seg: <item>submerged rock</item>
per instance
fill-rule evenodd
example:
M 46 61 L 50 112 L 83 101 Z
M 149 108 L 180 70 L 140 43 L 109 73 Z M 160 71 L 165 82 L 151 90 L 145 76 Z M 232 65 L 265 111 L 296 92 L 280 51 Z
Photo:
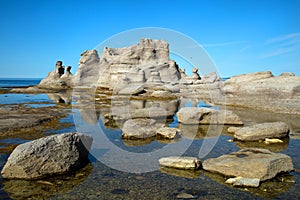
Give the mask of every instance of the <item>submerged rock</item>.
M 260 181 L 260 179 L 256 178 L 249 178 L 237 177 L 235 178 L 231 178 L 227 179 L 225 183 L 230 184 L 234 185 L 232 186 L 236 186 L 253 187 L 259 187 Z
M 243 123 L 239 117 L 231 111 L 219 110 L 215 110 L 210 108 L 198 107 L 183 107 L 185 108 L 181 108 L 177 114 L 178 120 L 180 123 L 187 124 L 227 124 L 238 125 L 242 125 Z
M 159 164 L 162 166 L 174 168 L 183 169 L 198 169 L 201 165 L 201 163 L 199 159 L 195 157 L 191 157 L 183 156 L 182 157 L 170 156 L 171 157 L 166 157 L 159 159 Z
M 38 179 L 53 175 L 62 174 L 79 169 L 88 163 L 88 155 L 92 142 L 92 137 L 90 136 L 78 133 L 64 133 L 66 134 L 53 135 L 22 144 L 16 147 L 8 159 L 1 172 L 3 178 L 30 179 Z
M 234 137 L 235 138 L 242 141 L 255 141 L 262 140 L 268 138 L 284 138 L 288 136 L 289 132 L 289 128 L 287 124 L 283 122 L 274 122 L 270 123 L 263 123 L 241 128 L 235 132 Z
M 161 123 L 157 123 L 156 120 L 152 119 L 141 119 L 137 118 L 139 119 L 130 119 L 125 122 L 122 129 L 122 138 L 133 139 L 139 139 L 152 137 L 156 135 L 156 133 L 157 129 L 158 129 L 164 126 L 165 125 Z
M 246 178 L 256 178 L 263 181 L 270 179 L 274 177 L 279 173 L 292 171 L 294 169 L 293 165 L 292 160 L 289 156 L 283 154 L 270 152 L 269 150 L 256 148 L 247 148 L 230 154 L 221 156 L 217 158 L 206 159 L 203 163 L 203 169 L 212 172 L 221 174 L 225 176 L 234 177 L 240 176 Z

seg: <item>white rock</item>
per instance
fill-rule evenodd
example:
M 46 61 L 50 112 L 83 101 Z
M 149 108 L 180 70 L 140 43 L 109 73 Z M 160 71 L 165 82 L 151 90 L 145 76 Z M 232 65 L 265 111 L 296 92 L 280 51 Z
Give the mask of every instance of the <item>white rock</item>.
M 198 169 L 201 165 L 201 163 L 199 159 L 195 157 L 189 157 L 185 156 L 181 157 L 171 156 L 170 157 L 166 157 L 159 159 L 159 164 L 166 167 L 169 167 L 183 169 Z

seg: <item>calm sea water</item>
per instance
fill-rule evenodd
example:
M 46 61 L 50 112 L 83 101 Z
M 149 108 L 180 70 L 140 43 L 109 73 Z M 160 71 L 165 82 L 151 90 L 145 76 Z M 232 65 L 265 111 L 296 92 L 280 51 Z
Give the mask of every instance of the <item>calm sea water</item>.
M 23 87 L 35 85 L 39 84 L 42 79 L 40 78 L 0 78 L 0 88 L 4 88 L 19 87 Z

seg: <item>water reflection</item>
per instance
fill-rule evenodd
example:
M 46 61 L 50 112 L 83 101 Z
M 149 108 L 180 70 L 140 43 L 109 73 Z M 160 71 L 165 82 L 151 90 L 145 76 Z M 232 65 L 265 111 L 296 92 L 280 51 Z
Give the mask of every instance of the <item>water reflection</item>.
M 168 174 L 173 176 L 177 176 L 185 178 L 193 179 L 194 178 L 198 178 L 201 174 L 201 170 L 185 170 L 172 168 L 166 167 L 160 167 L 159 170 L 163 173 Z
M 264 198 L 276 198 L 276 197 L 292 188 L 295 182 L 294 180 L 294 176 L 287 173 L 286 174 L 282 174 L 270 180 L 269 180 L 262 182 L 258 188 L 253 188 L 249 187 L 245 191 L 244 187 L 235 187 L 231 185 L 225 183 L 226 179 L 224 176 L 217 174 L 205 171 L 204 170 L 204 175 L 210 178 L 220 184 L 225 185 L 230 188 L 233 188 L 239 190 L 248 192 Z
M 3 180 L 3 186 L 4 190 L 8 193 L 11 199 L 47 199 L 53 195 L 66 193 L 72 190 L 76 186 L 83 182 L 92 172 L 93 168 L 92 164 L 89 164 L 80 170 L 73 174 L 54 177 L 42 180 L 31 180 L 33 181 L 25 180 Z
M 242 149 L 245 148 L 261 148 L 270 150 L 272 152 L 281 152 L 285 150 L 289 145 L 289 138 L 280 139 L 284 142 L 280 143 L 275 143 L 267 144 L 262 141 L 260 142 L 249 142 L 235 141 L 236 145 L 240 148 Z

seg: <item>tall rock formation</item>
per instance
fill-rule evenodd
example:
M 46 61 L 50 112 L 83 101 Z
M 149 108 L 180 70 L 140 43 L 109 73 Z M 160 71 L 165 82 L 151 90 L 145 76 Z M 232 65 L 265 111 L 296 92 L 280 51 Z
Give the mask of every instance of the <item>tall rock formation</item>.
M 169 44 L 166 42 L 161 40 L 141 39 L 139 44 L 127 47 L 119 48 L 104 48 L 100 60 L 96 50 L 87 51 L 83 53 L 80 61 L 80 65 L 77 73 L 75 76 L 75 84 L 79 86 L 89 86 L 96 85 L 104 87 L 112 88 L 121 81 L 125 81 L 127 83 L 171 83 L 178 82 L 181 77 L 178 66 L 174 61 L 169 59 Z

